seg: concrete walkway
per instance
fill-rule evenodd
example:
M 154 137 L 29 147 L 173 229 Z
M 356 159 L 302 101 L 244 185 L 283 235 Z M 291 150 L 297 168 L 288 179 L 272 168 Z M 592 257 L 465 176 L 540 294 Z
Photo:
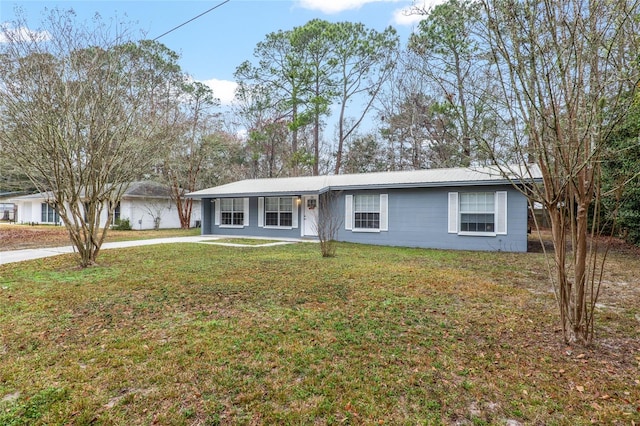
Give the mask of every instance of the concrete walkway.
M 295 243 L 303 240 L 289 239 L 261 244 L 256 244 L 246 245 L 235 243 L 226 243 L 222 241 L 218 242 L 217 240 L 228 238 L 232 238 L 236 239 L 239 237 L 223 236 L 217 235 L 215 236 L 201 236 L 179 237 L 162 238 L 116 242 L 107 242 L 102 245 L 101 250 L 108 249 L 133 247 L 159 244 L 176 243 L 201 243 L 240 247 L 262 247 Z M 8 251 L 0 251 L 0 265 L 4 264 L 44 258 L 64 254 L 74 253 L 74 247 L 69 246 L 57 247 L 34 249 L 28 249 Z M 253 236 L 252 239 L 258 239 Z

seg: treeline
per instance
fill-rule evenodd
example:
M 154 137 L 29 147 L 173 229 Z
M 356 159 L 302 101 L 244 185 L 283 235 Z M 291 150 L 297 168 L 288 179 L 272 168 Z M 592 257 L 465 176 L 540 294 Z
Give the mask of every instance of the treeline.
M 358 23 L 312 20 L 304 25 L 267 34 L 235 72 L 238 89 L 232 110 L 223 109 L 208 87 L 190 78 L 178 64 L 178 55 L 158 42 L 119 40 L 110 49 L 110 55 L 127 55 L 139 65 L 137 82 L 148 87 L 135 89 L 144 106 L 129 106 L 140 120 L 127 128 L 154 146 L 144 162 L 137 161 L 136 178 L 159 179 L 172 185 L 177 205 L 187 225 L 191 206 L 184 193 L 238 179 L 450 167 L 492 163 L 540 162 L 545 156 L 558 157 L 567 152 L 577 154 L 588 129 L 593 147 L 583 165 L 594 159 L 602 168 L 598 175 L 605 190 L 599 215 L 608 221 L 609 212 L 620 212 L 618 224 L 631 241 L 640 242 L 640 201 L 636 189 L 639 171 L 637 77 L 636 66 L 613 68 L 612 63 L 626 64 L 640 44 L 630 27 L 637 21 L 637 5 L 621 0 L 604 4 L 577 1 L 556 6 L 548 24 L 536 21 L 549 2 L 451 0 L 430 10 L 413 9 L 424 18 L 404 46 L 392 26 L 380 32 Z M 41 184 L 15 156 L 7 155 L 10 146 L 22 146 L 15 154 L 25 153 L 34 135 L 15 126 L 15 120 L 26 120 L 26 116 L 6 114 L 50 98 L 27 99 L 21 104 L 3 102 L 3 154 L 0 158 L 0 190 L 35 188 Z M 78 54 L 101 45 L 95 29 L 76 30 L 77 42 L 64 52 L 64 33 L 75 23 L 63 12 L 53 10 L 49 18 L 51 39 L 59 44 L 58 61 L 75 61 L 76 87 L 91 65 L 91 56 Z M 12 51 L 3 43 L 3 77 L 23 78 L 9 63 L 12 54 L 44 66 L 53 59 L 37 40 L 23 41 L 10 28 L 27 28 L 26 19 L 4 29 L 6 39 L 22 43 L 22 52 Z M 579 45 L 577 36 L 590 30 L 595 36 Z M 583 85 L 580 69 L 596 71 Z M 560 130 L 578 132 L 566 140 L 557 138 Z M 24 77 L 24 85 L 52 84 Z M 600 21 L 590 20 L 597 12 L 608 15 Z M 603 67 L 603 56 L 613 60 Z M 70 102 L 66 106 L 80 108 L 81 104 Z M 580 61 L 594 62 L 583 69 Z M 595 54 L 587 58 L 586 50 L 592 49 Z M 586 114 L 590 104 L 596 114 Z

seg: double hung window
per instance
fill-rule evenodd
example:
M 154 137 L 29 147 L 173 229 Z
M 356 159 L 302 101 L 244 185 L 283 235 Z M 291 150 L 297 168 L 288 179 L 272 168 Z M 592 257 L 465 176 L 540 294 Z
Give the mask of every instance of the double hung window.
M 374 195 L 356 195 L 354 198 L 354 228 L 359 229 L 380 229 L 380 196 L 376 194 Z
M 495 204 L 493 192 L 473 192 L 471 193 L 460 193 L 460 232 L 495 232 Z
M 372 194 L 362 193 L 353 195 L 349 194 L 345 195 L 345 229 L 354 232 L 377 232 L 388 231 L 388 194 Z
M 221 198 L 215 200 L 215 220 L 214 225 L 222 227 L 233 228 L 249 226 L 249 198 Z
M 293 201 L 292 197 L 266 197 L 264 200 L 265 222 L 265 226 L 282 227 L 293 227 Z
M 244 198 L 226 198 L 221 200 L 221 225 L 232 226 L 242 226 L 244 223 Z
M 501 234 L 507 234 L 507 191 L 497 191 L 493 192 L 450 192 L 448 195 L 448 232 L 464 235 L 478 235 L 483 236 Z

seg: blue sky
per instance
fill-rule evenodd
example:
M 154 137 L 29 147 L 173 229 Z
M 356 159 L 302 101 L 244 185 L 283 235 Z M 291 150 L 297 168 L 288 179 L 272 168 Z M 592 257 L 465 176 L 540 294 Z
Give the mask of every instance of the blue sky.
M 225 103 L 230 101 L 234 90 L 233 74 L 237 66 L 244 60 L 251 60 L 254 48 L 270 32 L 292 29 L 316 18 L 337 21 L 361 22 L 367 26 L 381 31 L 389 25 L 394 26 L 400 35 L 404 44 L 418 21 L 418 16 L 407 16 L 403 11 L 415 4 L 413 0 L 231 0 L 214 10 L 159 39 L 164 44 L 181 55 L 180 65 L 184 71 L 192 75 L 194 79 L 205 82 L 213 88 L 215 95 Z M 30 30 L 37 30 L 46 8 L 74 9 L 80 19 L 89 19 L 97 12 L 105 19 L 116 17 L 134 23 L 134 27 L 145 32 L 147 38 L 154 38 L 223 2 L 219 0 L 207 1 L 203 0 L 187 1 L 165 0 L 109 1 L 71 0 L 61 1 L 1 0 L 0 5 L 0 23 L 5 25 L 13 19 L 15 6 L 21 7 L 28 17 Z M 420 0 L 419 5 L 429 7 L 443 0 Z

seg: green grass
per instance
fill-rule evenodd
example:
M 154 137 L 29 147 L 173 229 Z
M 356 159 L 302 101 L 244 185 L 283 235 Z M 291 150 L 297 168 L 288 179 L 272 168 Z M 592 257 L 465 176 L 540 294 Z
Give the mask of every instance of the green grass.
M 557 332 L 554 300 L 541 276 L 542 256 L 535 254 L 471 253 L 340 244 L 336 258 L 322 258 L 316 243 L 257 248 L 227 247 L 204 244 L 172 244 L 101 252 L 100 266 L 79 271 L 72 256 L 63 256 L 0 267 L 0 398 L 20 392 L 18 399 L 0 403 L 0 424 L 16 425 L 277 424 L 503 424 L 510 418 L 526 424 L 628 424 L 640 422 L 640 332 L 633 316 L 640 313 L 636 299 L 603 316 L 598 333 L 603 345 L 585 349 L 564 347 Z M 614 349 L 626 342 L 625 351 Z

